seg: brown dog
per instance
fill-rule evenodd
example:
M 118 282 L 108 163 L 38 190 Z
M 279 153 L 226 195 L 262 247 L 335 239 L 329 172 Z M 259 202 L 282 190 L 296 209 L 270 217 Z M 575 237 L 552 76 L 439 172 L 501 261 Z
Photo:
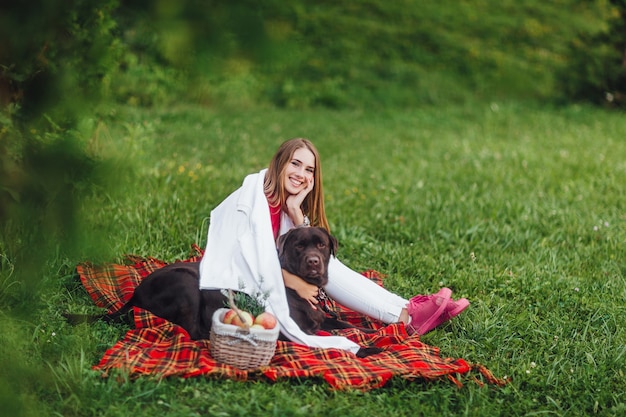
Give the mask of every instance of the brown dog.
M 165 266 L 155 271 L 143 280 L 135 290 L 131 299 L 118 311 L 104 318 L 108 321 L 114 321 L 127 314 L 132 307 L 136 306 L 149 311 L 158 316 L 181 326 L 187 331 L 192 339 L 209 339 L 212 315 L 216 310 L 225 306 L 226 298 L 220 290 L 199 290 L 199 262 L 179 262 Z M 324 229 L 316 227 L 294 228 L 278 239 L 278 255 L 282 268 L 321 288 L 328 282 L 328 268 L 330 257 L 336 253 L 337 240 Z M 302 298 L 293 290 L 287 288 L 287 296 L 291 317 L 306 334 L 314 334 L 319 330 L 329 330 L 355 327 L 350 324 L 327 316 L 323 311 Z M 381 351 L 375 348 L 368 348 L 359 350 L 358 356 L 364 356 Z
M 301 278 L 308 283 L 317 286 L 321 292 L 328 281 L 328 267 L 331 256 L 335 255 L 338 246 L 336 238 L 328 233 L 325 228 L 311 227 L 296 231 L 291 231 L 278 239 L 278 251 L 281 267 L 291 273 Z M 354 328 L 352 324 L 330 317 L 320 308 L 313 305 L 308 301 L 300 297 L 295 290 L 286 287 L 290 315 L 303 331 L 308 334 L 315 334 L 320 330 L 330 331 L 335 329 Z M 363 331 L 370 331 L 365 329 L 359 329 Z
M 281 267 L 287 271 L 301 278 L 308 283 L 316 286 L 321 289 L 328 283 L 328 268 L 330 257 L 336 253 L 337 243 L 336 239 L 328 233 L 326 229 L 315 227 L 294 229 L 278 238 L 278 254 Z M 322 328 L 322 324 L 326 318 L 326 314 L 321 310 L 313 306 L 310 302 L 302 298 L 292 289 L 286 288 L 287 297 L 289 306 L 290 316 L 306 334 L 314 334 Z

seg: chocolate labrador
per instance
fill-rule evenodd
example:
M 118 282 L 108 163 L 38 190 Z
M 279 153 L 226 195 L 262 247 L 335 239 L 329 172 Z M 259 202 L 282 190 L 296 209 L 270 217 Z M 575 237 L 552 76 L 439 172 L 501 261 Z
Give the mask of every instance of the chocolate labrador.
M 308 283 L 317 286 L 320 292 L 320 296 L 324 295 L 323 288 L 328 282 L 328 269 L 330 257 L 336 254 L 337 246 L 337 240 L 323 228 L 315 227 L 294 229 L 278 238 L 278 254 L 281 267 L 291 273 L 298 276 Z M 325 311 L 299 296 L 295 290 L 286 287 L 290 315 L 303 331 L 308 334 L 314 334 L 321 330 L 331 331 L 331 330 L 356 327 L 349 323 L 330 316 Z M 365 329 L 360 330 L 370 331 Z
M 225 306 L 227 298 L 220 290 L 199 290 L 199 262 L 177 262 L 156 270 L 143 280 L 135 290 L 133 296 L 120 310 L 104 317 L 106 321 L 115 321 L 127 314 L 134 305 L 147 310 L 158 316 L 181 326 L 187 331 L 192 339 L 209 339 L 212 315 L 216 310 Z M 321 289 L 328 281 L 328 267 L 331 256 L 335 254 L 338 241 L 323 228 L 315 227 L 303 227 L 293 229 L 278 239 L 278 256 L 282 268 Z M 295 290 L 287 289 L 287 293 L 290 315 L 303 331 L 308 334 L 314 334 L 321 330 L 330 330 L 356 327 L 348 323 L 329 316 L 323 311 L 298 295 Z M 362 348 L 356 356 L 366 356 L 381 351 L 376 348 Z

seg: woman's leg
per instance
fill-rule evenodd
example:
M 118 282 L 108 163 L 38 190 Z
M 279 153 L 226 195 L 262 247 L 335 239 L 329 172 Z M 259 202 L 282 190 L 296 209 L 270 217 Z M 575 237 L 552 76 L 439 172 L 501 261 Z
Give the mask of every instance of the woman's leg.
M 337 302 L 350 309 L 386 323 L 392 323 L 406 320 L 406 308 L 408 301 L 373 282 L 364 276 L 352 270 L 332 256 L 329 266 L 329 281 L 325 288 L 328 295 Z
M 450 298 L 451 290 L 444 287 L 437 294 L 427 295 L 417 295 L 407 300 L 383 288 L 362 275 L 350 269 L 333 257 L 329 265 L 329 281 L 325 289 L 328 295 L 339 303 L 350 309 L 388 324 L 398 322 L 405 323 L 410 334 L 424 334 L 443 323 L 459 314 L 469 306 L 469 301 L 464 298 L 456 301 Z

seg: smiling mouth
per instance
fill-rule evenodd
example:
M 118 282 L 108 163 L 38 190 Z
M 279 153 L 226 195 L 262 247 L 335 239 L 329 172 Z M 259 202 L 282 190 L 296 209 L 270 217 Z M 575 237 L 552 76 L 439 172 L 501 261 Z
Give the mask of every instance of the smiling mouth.
M 297 187 L 300 187 L 303 183 L 304 185 L 304 181 L 293 179 L 295 178 L 290 178 L 290 180 L 291 184 Z

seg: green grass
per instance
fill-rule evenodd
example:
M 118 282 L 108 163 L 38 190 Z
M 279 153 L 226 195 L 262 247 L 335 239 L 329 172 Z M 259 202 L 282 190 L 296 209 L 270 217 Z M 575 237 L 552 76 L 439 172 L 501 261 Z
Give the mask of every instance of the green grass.
M 121 108 L 102 121 L 89 146 L 99 156 L 115 159 L 110 187 L 85 194 L 78 219 L 80 251 L 68 258 L 61 248 L 49 263 L 33 319 L 0 312 L 0 400 L 13 415 L 112 416 L 269 416 L 368 416 L 373 415 L 412 416 L 589 415 L 618 416 L 626 413 L 626 264 L 624 260 L 626 236 L 626 122 L 623 115 L 586 107 L 542 108 L 513 103 L 487 104 L 386 112 L 310 110 L 306 111 L 248 110 L 244 112 L 183 106 L 159 110 Z M 190 380 L 143 378 L 132 381 L 122 374 L 104 380 L 90 368 L 127 328 L 100 323 L 71 326 L 64 322 L 60 312 L 94 312 L 94 307 L 71 272 L 79 261 L 116 262 L 126 253 L 155 256 L 170 261 L 188 256 L 191 243 L 205 244 L 208 212 L 241 183 L 243 175 L 264 167 L 280 142 L 298 135 L 314 140 L 322 156 L 329 221 L 340 243 L 339 257 L 356 270 L 374 268 L 388 275 L 386 286 L 404 296 L 435 291 L 444 284 L 471 301 L 471 307 L 458 318 L 423 337 L 424 341 L 441 348 L 442 355 L 483 363 L 497 375 L 512 380 L 505 388 L 480 387 L 469 380 L 461 390 L 446 381 L 428 383 L 393 380 L 387 387 L 370 392 L 332 392 L 321 381 L 237 382 L 199 378 Z M 7 305 L 12 295 L 11 259 L 3 257 L 0 272 L 0 303 Z

